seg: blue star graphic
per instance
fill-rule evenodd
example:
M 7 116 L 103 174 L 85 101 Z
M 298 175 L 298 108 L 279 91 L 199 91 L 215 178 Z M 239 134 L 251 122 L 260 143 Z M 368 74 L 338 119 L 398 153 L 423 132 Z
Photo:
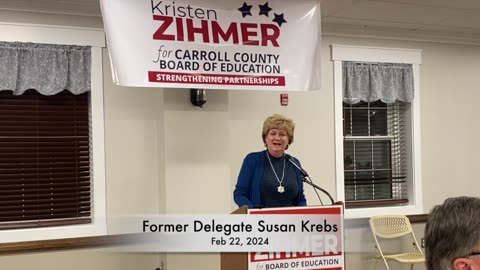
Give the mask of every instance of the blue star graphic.
M 268 2 L 267 2 L 263 5 L 259 5 L 260 10 L 259 15 L 264 15 L 268 17 L 269 15 L 268 16 L 269 11 L 273 10 L 268 6 Z
M 287 23 L 287 21 L 283 18 L 284 14 L 283 13 L 279 15 L 279 14 L 274 13 L 275 18 L 272 21 L 277 23 L 279 26 L 280 28 L 283 23 Z
M 252 5 L 247 5 L 244 1 L 242 8 L 241 6 L 238 10 L 242 13 L 242 17 L 246 17 L 248 15 L 252 16 L 251 11 Z

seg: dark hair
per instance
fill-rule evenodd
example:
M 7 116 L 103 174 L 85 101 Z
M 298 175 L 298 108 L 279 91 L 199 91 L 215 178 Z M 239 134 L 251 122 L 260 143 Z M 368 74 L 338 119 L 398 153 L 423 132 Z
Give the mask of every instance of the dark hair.
M 428 270 L 451 270 L 455 259 L 467 256 L 471 252 L 475 251 L 474 248 L 480 244 L 480 198 L 468 197 L 461 197 L 449 198 L 445 200 L 443 204 L 435 206 L 430 213 L 429 218 L 425 227 L 425 242 L 426 264 Z

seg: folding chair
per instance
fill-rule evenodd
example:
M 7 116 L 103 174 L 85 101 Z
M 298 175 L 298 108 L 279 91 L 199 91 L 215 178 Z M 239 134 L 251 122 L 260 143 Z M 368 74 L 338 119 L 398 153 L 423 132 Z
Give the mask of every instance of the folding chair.
M 384 215 L 382 216 L 375 216 L 370 218 L 369 222 L 376 244 L 376 249 L 377 253 L 375 263 L 375 269 L 378 260 L 382 259 L 385 264 L 387 269 L 391 270 L 387 262 L 391 260 L 404 264 L 411 264 L 410 270 L 413 270 L 414 264 L 425 262 L 425 257 L 417 241 L 408 218 L 402 215 Z M 409 234 L 413 241 L 413 250 L 410 252 L 390 254 L 384 254 L 380 245 L 379 238 L 390 239 L 408 237 Z

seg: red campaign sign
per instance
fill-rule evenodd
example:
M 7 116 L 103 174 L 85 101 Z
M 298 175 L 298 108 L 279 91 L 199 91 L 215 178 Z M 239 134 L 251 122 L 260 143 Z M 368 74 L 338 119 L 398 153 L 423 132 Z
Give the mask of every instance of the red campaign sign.
M 288 208 L 282 208 L 276 209 L 272 208 L 264 209 L 257 209 L 249 210 L 249 214 L 314 214 L 341 215 L 342 213 L 342 209 L 339 205 L 339 207 L 330 207 L 325 207 L 320 208 L 314 207 L 310 207 L 302 208 L 298 207 Z
M 248 257 L 249 267 L 250 270 L 280 270 L 287 269 L 310 270 L 344 270 L 343 231 L 343 205 L 333 205 L 331 206 L 308 207 L 273 208 L 263 209 L 249 209 L 248 214 L 283 214 L 306 215 L 321 215 L 327 217 L 339 217 L 340 222 L 339 227 L 339 241 L 340 247 L 338 252 L 321 253 L 305 252 L 250 252 Z

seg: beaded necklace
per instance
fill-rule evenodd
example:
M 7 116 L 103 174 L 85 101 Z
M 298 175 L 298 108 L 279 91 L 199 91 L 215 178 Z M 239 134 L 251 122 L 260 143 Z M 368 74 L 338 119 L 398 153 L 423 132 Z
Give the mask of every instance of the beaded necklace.
M 277 190 L 280 194 L 281 193 L 285 192 L 285 189 L 283 185 L 282 187 L 282 183 L 284 179 L 285 173 L 285 164 L 286 162 L 284 157 L 283 160 L 283 170 L 281 179 L 280 180 L 273 166 L 272 162 L 270 158 L 270 155 L 267 150 L 267 156 L 269 163 L 277 181 L 278 181 L 279 185 L 277 188 Z

